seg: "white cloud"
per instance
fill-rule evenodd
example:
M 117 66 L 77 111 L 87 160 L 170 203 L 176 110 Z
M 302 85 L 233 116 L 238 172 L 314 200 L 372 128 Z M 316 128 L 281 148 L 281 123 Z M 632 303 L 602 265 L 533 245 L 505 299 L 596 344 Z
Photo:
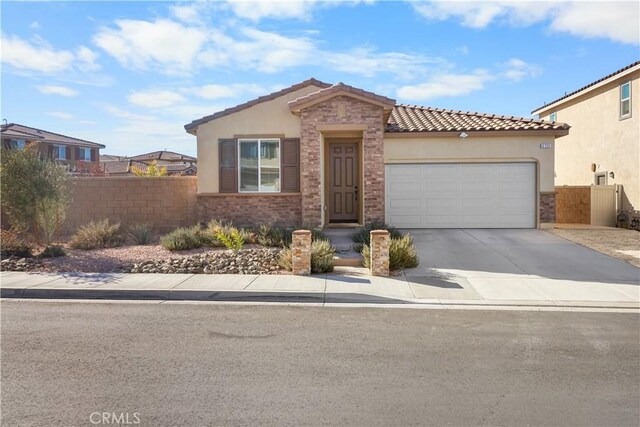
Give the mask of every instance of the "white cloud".
M 2 50 L 0 54 L 2 62 L 9 64 L 14 67 L 19 69 L 47 73 L 60 73 L 75 70 L 83 72 L 99 70 L 100 66 L 96 63 L 97 54 L 90 49 L 84 46 L 79 46 L 74 52 L 67 50 L 53 48 L 47 41 L 37 36 L 31 42 L 14 35 L 7 35 L 2 32 L 1 39 Z
M 425 83 L 414 85 L 408 85 L 400 87 L 397 91 L 397 95 L 399 99 L 410 101 L 426 101 L 442 97 L 453 97 L 465 95 L 475 91 L 484 89 L 486 83 L 496 78 L 485 70 L 479 69 L 471 73 L 463 74 L 443 74 L 435 76 Z
M 45 85 L 43 86 L 38 86 L 37 88 L 41 93 L 59 95 L 69 97 L 77 96 L 80 93 L 76 90 L 68 87 L 55 85 Z
M 615 2 L 595 1 L 572 1 L 536 2 L 511 0 L 513 1 L 436 1 L 413 3 L 414 9 L 421 15 L 430 20 L 440 20 L 457 19 L 465 26 L 473 28 L 484 28 L 495 22 L 505 23 L 516 26 L 524 26 L 542 22 L 548 23 L 551 31 L 564 32 L 583 37 L 600 37 L 631 44 L 640 44 L 640 31 L 637 18 L 640 13 L 640 4 L 636 1 L 619 1 Z
M 183 88 L 182 91 L 196 96 L 205 99 L 236 98 L 244 94 L 259 95 L 265 94 L 268 90 L 258 84 L 232 84 L 228 85 L 212 84 L 209 84 L 197 87 Z
M 182 102 L 186 99 L 178 93 L 166 90 L 150 90 L 146 91 L 135 91 L 127 97 L 129 102 L 132 104 L 148 108 L 157 108 L 168 107 Z
M 71 120 L 75 118 L 76 117 L 71 114 L 63 112 L 48 112 L 47 115 L 60 119 L 65 120 Z
M 186 26 L 178 22 L 165 19 L 158 19 L 152 22 L 141 20 L 116 20 L 116 28 L 102 28 L 93 38 L 94 43 L 103 49 L 117 60 L 123 67 L 138 70 L 146 70 L 150 67 L 158 68 L 170 74 L 180 74 L 190 72 L 197 54 L 202 48 L 208 37 L 206 29 Z
M 118 118 L 131 120 L 134 121 L 150 121 L 157 120 L 157 118 L 153 116 L 140 114 L 131 112 L 111 105 L 109 105 L 104 108 L 111 115 Z
M 309 0 L 287 1 L 248 1 L 237 0 L 233 1 L 229 1 L 230 6 L 236 16 L 254 21 L 258 21 L 264 18 L 287 19 L 293 18 L 306 20 L 310 18 L 312 10 L 316 2 Z
M 530 64 L 520 59 L 516 58 L 511 58 L 505 65 L 505 71 L 501 74 L 508 79 L 514 81 L 519 81 L 527 77 L 537 77 L 542 73 L 542 69 L 538 66 L 533 64 Z
M 38 21 L 33 21 L 29 26 L 30 29 L 37 30 L 42 28 Z
M 37 71 L 48 73 L 53 73 L 67 70 L 72 67 L 75 58 L 72 52 L 64 50 L 57 50 L 46 44 L 35 45 L 17 36 L 6 35 L 2 32 L 1 39 L 2 48 L 1 57 L 2 62 L 7 63 L 19 69 Z

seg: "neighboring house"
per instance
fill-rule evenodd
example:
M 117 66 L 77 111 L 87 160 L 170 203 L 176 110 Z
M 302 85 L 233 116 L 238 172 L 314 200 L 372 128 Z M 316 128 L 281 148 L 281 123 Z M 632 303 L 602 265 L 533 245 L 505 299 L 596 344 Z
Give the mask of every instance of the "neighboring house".
M 194 121 L 184 128 L 197 137 L 199 169 L 198 176 L 198 207 L 200 220 L 214 218 L 230 220 L 241 225 L 270 222 L 301 225 L 360 224 L 382 221 L 404 228 L 536 228 L 543 222 L 554 222 L 554 138 L 568 134 L 569 125 L 530 119 L 396 104 L 395 100 L 340 83 L 332 85 L 311 79 L 282 90 Z
M 0 134 L 3 149 L 22 149 L 28 144 L 33 143 L 37 144 L 39 151 L 44 155 L 56 160 L 58 162 L 68 166 L 71 173 L 79 172 L 79 169 L 84 169 L 89 168 L 93 165 L 99 165 L 100 157 L 99 150 L 106 147 L 104 145 L 47 131 L 13 123 L 1 125 Z
M 197 159 L 194 157 L 174 152 L 164 150 L 147 153 L 130 157 L 125 156 L 105 155 L 101 156 L 101 165 L 104 172 L 108 175 L 132 175 L 131 167 L 134 166 L 139 169 L 144 170 L 154 161 L 157 165 L 166 168 L 168 175 L 172 175 L 193 176 L 197 175 Z
M 556 146 L 556 185 L 602 185 L 621 184 L 623 188 L 619 207 L 623 210 L 640 211 L 640 60 L 534 110 L 533 113 L 544 119 L 569 123 L 572 128 L 571 133 L 558 139 Z

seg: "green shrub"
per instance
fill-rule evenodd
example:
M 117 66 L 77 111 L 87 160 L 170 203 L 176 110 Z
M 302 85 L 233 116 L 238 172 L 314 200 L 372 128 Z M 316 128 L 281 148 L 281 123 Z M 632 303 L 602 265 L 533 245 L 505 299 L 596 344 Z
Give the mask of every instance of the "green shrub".
M 415 246 L 414 246 L 412 237 L 408 234 L 400 238 L 391 239 L 389 251 L 389 267 L 392 271 L 405 269 L 406 268 L 413 268 L 417 267 L 419 262 Z M 370 268 L 370 248 L 368 245 L 364 245 L 362 250 L 363 262 L 364 267 Z
M 151 242 L 154 236 L 154 232 L 153 228 L 150 224 L 146 223 L 139 223 L 131 225 L 127 228 L 127 233 L 134 243 L 138 245 L 145 245 Z
M 333 271 L 334 267 L 334 260 L 335 250 L 328 240 L 317 240 L 312 242 L 311 249 L 311 269 L 312 273 L 324 273 Z
M 25 240 L 19 237 L 18 233 L 12 230 L 0 230 L 0 258 L 7 258 L 11 256 L 22 258 L 30 257 L 32 256 L 33 246 Z
M 333 248 L 328 240 L 318 240 L 312 242 L 311 249 L 311 273 L 324 273 L 333 271 L 334 267 L 334 261 L 335 249 Z M 293 253 L 290 246 L 280 251 L 278 255 L 278 262 L 279 266 L 288 271 L 292 271 L 292 257 Z
M 59 257 L 66 256 L 66 252 L 64 248 L 61 246 L 54 245 L 52 246 L 47 246 L 38 256 L 41 258 L 54 258 Z
M 372 223 L 364 226 L 365 227 L 359 228 L 352 236 L 352 240 L 357 244 L 353 246 L 355 250 L 365 245 L 370 245 L 370 232 L 373 230 L 385 230 L 389 231 L 391 239 L 397 239 L 403 237 L 399 230 L 384 223 Z
M 36 223 L 41 237 L 44 244 L 48 245 L 53 241 L 54 237 L 61 227 L 66 217 L 66 212 L 68 205 L 66 198 L 61 198 L 48 197 L 40 200 L 36 203 Z
M 72 248 L 85 250 L 116 247 L 121 245 L 125 242 L 125 237 L 122 229 L 120 223 L 110 224 L 108 219 L 95 222 L 93 221 L 79 228 L 71 238 L 69 244 Z
M 235 227 L 231 226 L 227 226 L 218 230 L 215 236 L 217 240 L 223 244 L 227 248 L 235 251 L 239 251 L 243 247 L 244 243 L 244 236 L 242 232 Z
M 212 239 L 208 236 L 205 233 L 199 225 L 189 227 L 184 227 L 178 228 L 160 238 L 160 244 L 167 249 L 171 251 L 187 250 L 192 249 L 199 248 L 207 244 L 210 244 Z

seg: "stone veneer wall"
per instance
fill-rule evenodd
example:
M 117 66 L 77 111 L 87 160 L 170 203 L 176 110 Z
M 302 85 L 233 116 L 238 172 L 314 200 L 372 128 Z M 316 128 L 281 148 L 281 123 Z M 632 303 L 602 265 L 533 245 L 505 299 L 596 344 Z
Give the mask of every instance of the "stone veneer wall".
M 149 223 L 161 233 L 178 227 L 196 224 L 196 203 L 197 177 L 79 177 L 69 179 L 72 201 L 68 210 L 62 233 L 67 235 L 73 233 L 78 227 L 92 221 L 107 219 L 127 225 L 135 223 Z
M 197 195 L 197 217 L 199 222 L 206 222 L 212 219 L 230 221 L 239 226 L 251 226 L 261 224 L 275 224 L 297 226 L 302 225 L 301 202 L 301 194 L 295 193 L 253 194 L 231 193 L 208 194 Z
M 540 209 L 539 214 L 541 223 L 552 223 L 556 222 L 556 196 L 555 192 L 546 192 L 544 193 L 540 193 Z
M 302 204 L 302 219 L 304 223 L 316 226 L 321 225 L 321 196 L 323 184 L 321 177 L 321 167 L 322 135 L 316 126 L 327 124 L 367 124 L 367 129 L 363 131 L 364 179 L 363 199 L 364 205 L 364 222 L 384 221 L 384 184 L 383 111 L 381 107 L 346 96 L 338 96 L 301 110 L 301 182 Z M 344 115 L 340 114 L 338 106 L 343 106 Z
M 555 188 L 556 192 L 556 223 L 591 224 L 591 186 L 559 186 Z

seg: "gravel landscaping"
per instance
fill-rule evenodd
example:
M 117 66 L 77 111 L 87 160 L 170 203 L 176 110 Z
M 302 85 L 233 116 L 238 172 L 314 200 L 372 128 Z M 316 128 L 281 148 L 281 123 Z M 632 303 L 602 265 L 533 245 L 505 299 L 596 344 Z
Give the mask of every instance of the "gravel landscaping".
M 605 254 L 625 261 L 637 267 L 640 267 L 640 232 L 633 230 L 614 228 L 601 229 L 584 227 L 573 229 L 568 226 L 561 226 L 564 228 L 555 228 L 547 231 L 565 239 Z
M 0 262 L 1 271 L 63 272 L 96 272 L 100 273 L 115 272 L 168 273 L 241 273 L 264 274 L 283 273 L 277 263 L 277 254 L 280 249 L 266 248 L 256 245 L 247 245 L 237 253 L 221 248 L 212 248 L 208 247 L 183 251 L 170 251 L 159 245 L 133 245 L 106 249 L 80 250 L 65 248 L 67 256 L 55 258 L 7 258 Z

